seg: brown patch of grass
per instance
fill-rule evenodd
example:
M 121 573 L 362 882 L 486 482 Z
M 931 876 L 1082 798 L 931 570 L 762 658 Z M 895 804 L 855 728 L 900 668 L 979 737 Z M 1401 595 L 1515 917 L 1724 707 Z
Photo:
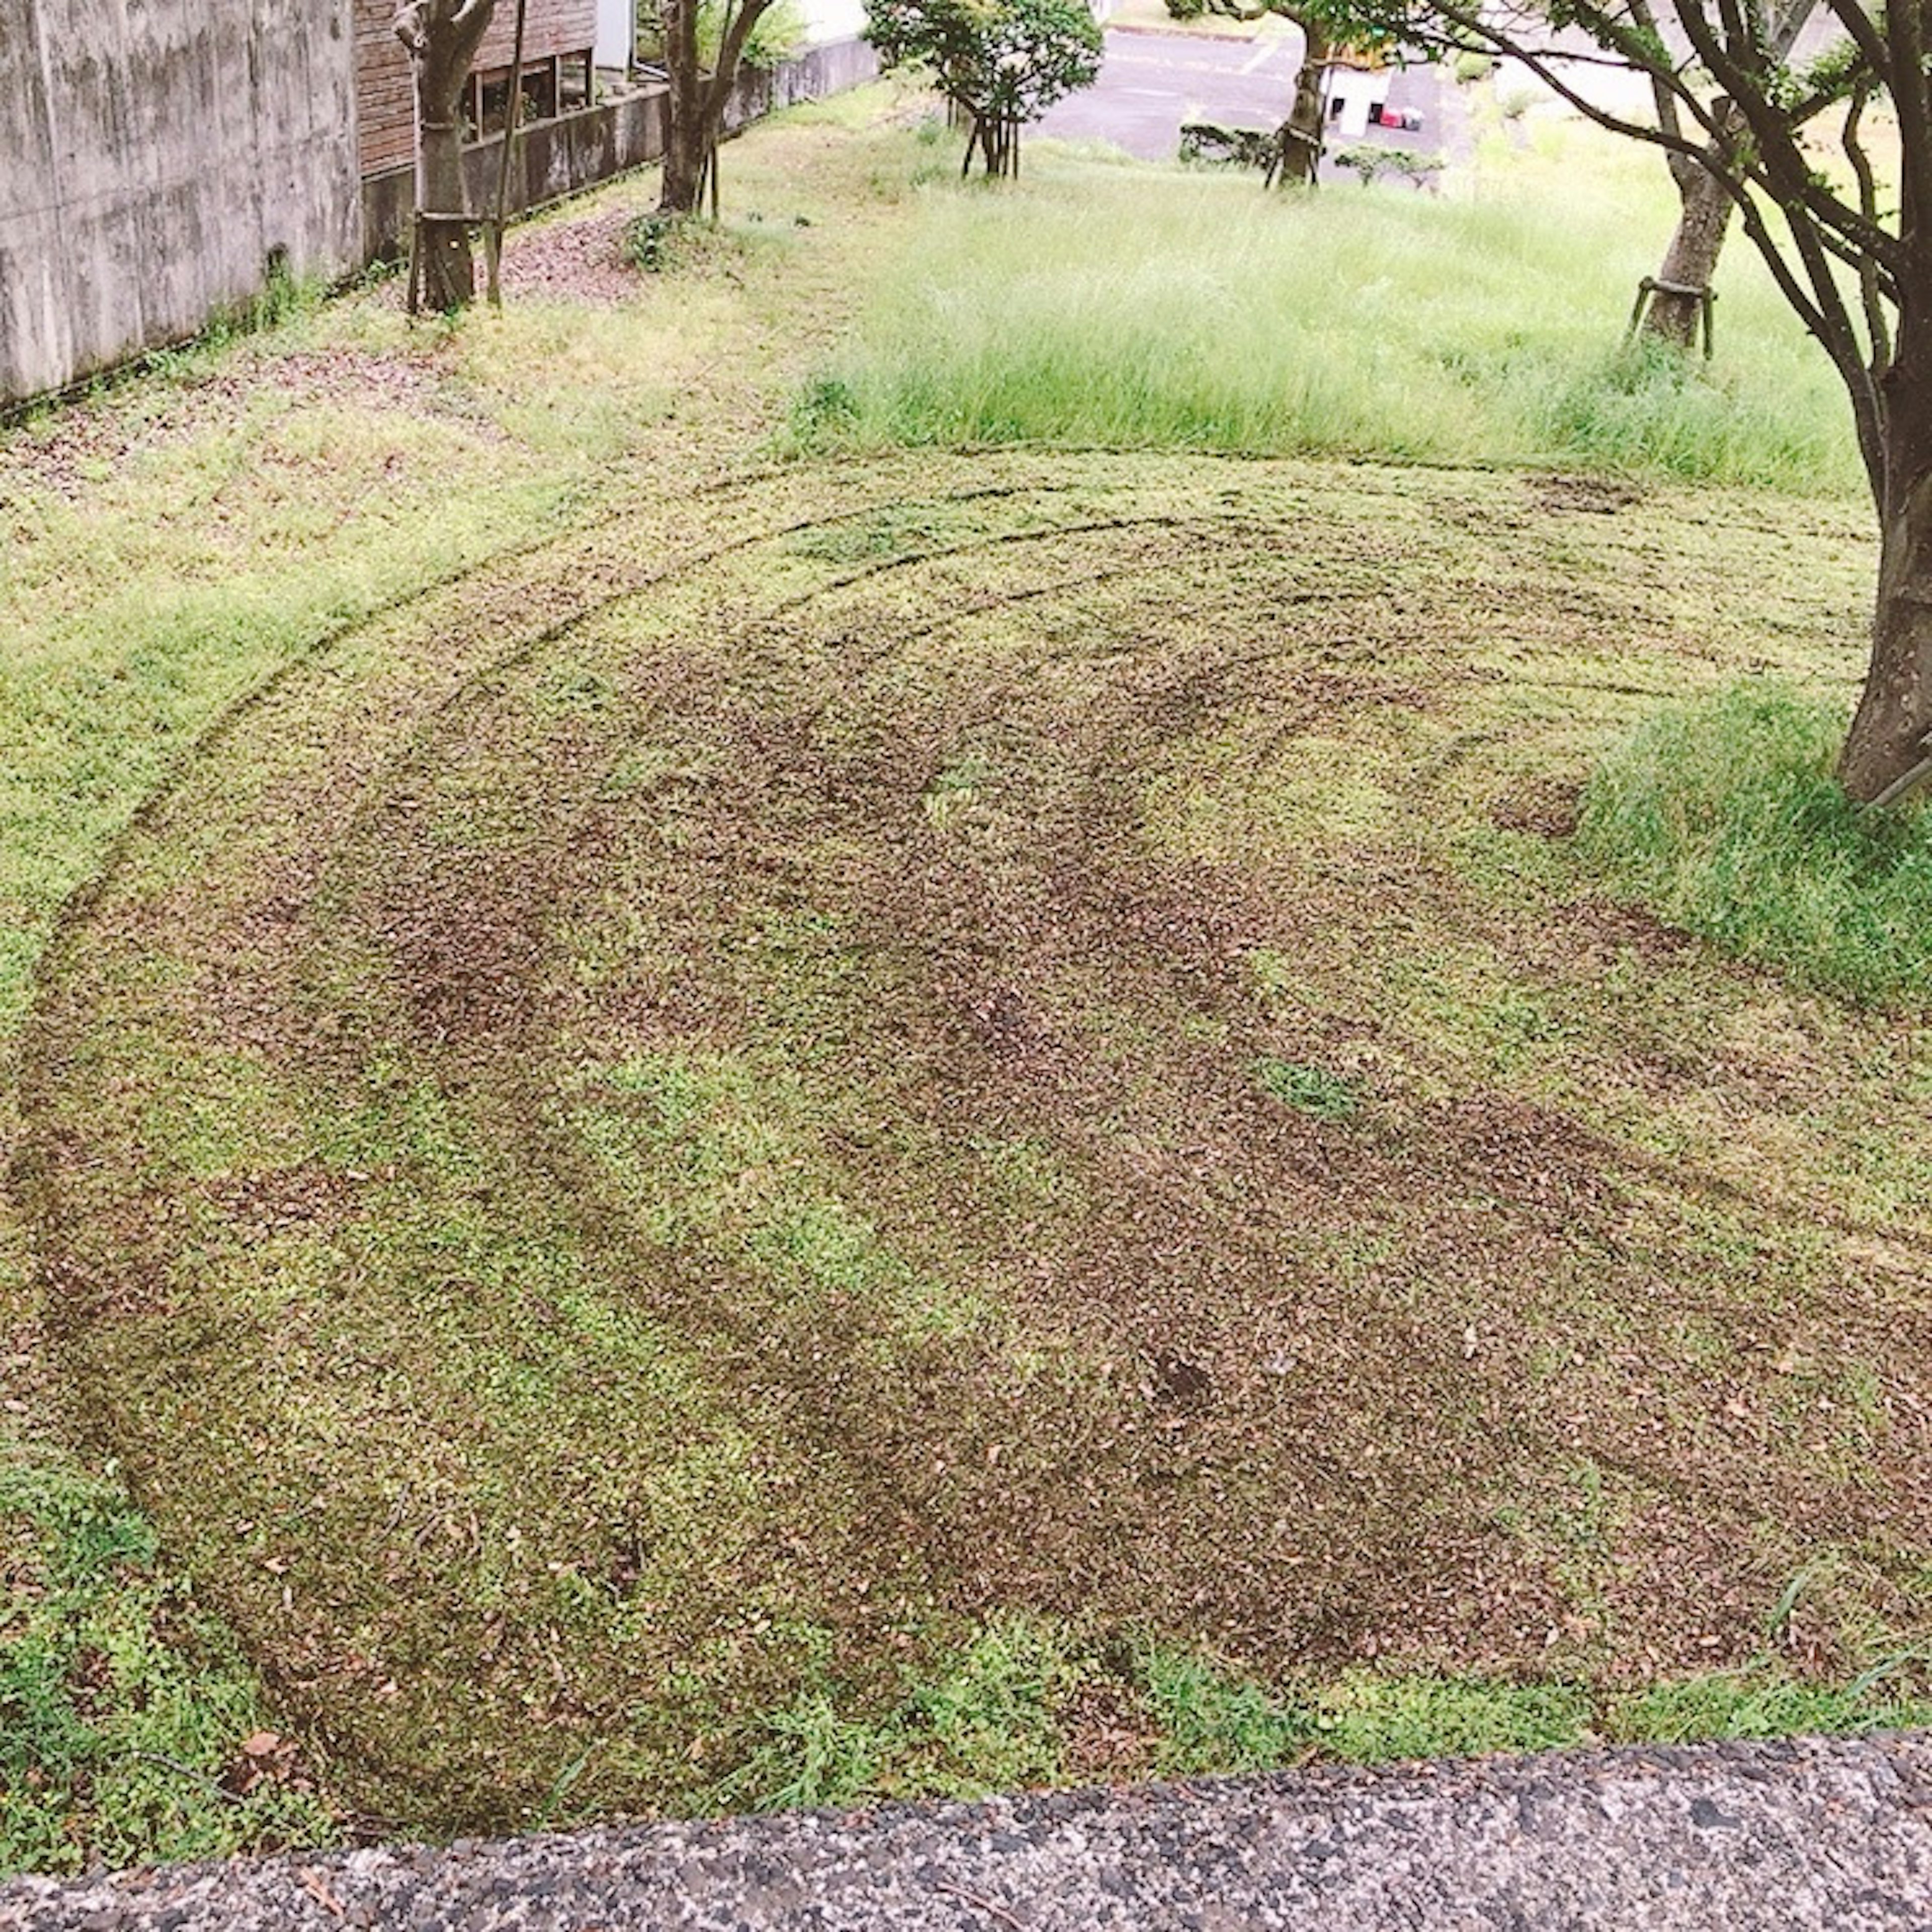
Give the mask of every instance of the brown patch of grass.
M 1687 648 L 1670 585 L 1628 586 L 1606 556 L 1578 596 L 1528 571 L 1496 630 L 1472 638 L 1465 614 L 1500 564 L 1452 514 L 1510 497 L 1508 480 L 1142 458 L 1005 458 L 801 470 L 601 531 L 404 614 L 288 681 L 147 824 L 58 958 L 34 1046 L 35 1210 L 48 1262 L 86 1282 L 62 1320 L 64 1366 L 161 1522 L 370 1810 L 450 1823 L 508 1821 L 580 1762 L 586 1804 L 686 1802 L 738 1714 L 828 1670 L 867 1682 L 980 1619 L 1021 1616 L 1210 1646 L 1268 1680 L 1359 1664 L 1616 1683 L 1753 1656 L 1782 1583 L 1821 1550 L 1844 1555 L 1806 1668 L 1842 1669 L 1856 1630 L 1918 1615 L 1928 1508 L 1924 1214 L 1906 1199 L 1822 1226 L 1810 1208 L 1863 1159 L 1846 1124 L 1876 1092 L 1861 1054 L 1916 1032 L 1808 1000 L 1785 1014 L 1775 1052 L 1832 1070 L 1843 1110 L 1826 1119 L 1728 1048 L 1766 984 L 1609 912 L 1546 826 L 1510 818 L 1526 767 L 1573 776 L 1584 728 L 1550 692 Z M 1747 1102 L 1795 1135 L 1789 1194 L 1766 1196 L 1712 1122 Z M 1072 1761 L 1097 1774 L 1144 1750 L 1136 1714 L 1103 1686 L 1070 1720 Z M 1351 1097 L 1328 1115 L 1286 1100 L 1264 1067 L 1296 1068 Z M 206 1088 L 189 1130 L 165 1112 L 186 1068 Z M 226 1162 L 186 1212 L 168 1208 L 182 1174 Z M 1642 700 L 1600 687 L 1606 722 Z

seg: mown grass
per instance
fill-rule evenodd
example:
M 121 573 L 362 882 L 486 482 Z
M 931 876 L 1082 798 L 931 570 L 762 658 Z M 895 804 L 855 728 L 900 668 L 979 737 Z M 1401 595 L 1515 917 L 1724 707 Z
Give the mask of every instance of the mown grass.
M 910 243 L 884 271 L 854 340 L 828 358 L 794 406 L 794 434 L 806 447 L 1041 441 L 1082 446 L 1365 455 L 1424 461 L 1532 462 L 1807 491 L 1854 492 L 1859 482 L 1843 393 L 1742 240 L 1721 268 L 1722 353 L 1710 366 L 1618 344 L 1637 279 L 1652 272 L 1673 218 L 1672 190 L 1656 158 L 1576 129 L 1540 130 L 1544 152 L 1491 154 L 1457 193 L 1333 188 L 1312 197 L 1264 194 L 1253 178 L 1110 166 L 1040 144 L 1027 181 L 992 194 L 938 182 L 924 192 Z
M 1137 1745 L 1146 1767 L 1168 1778 L 1254 1774 L 1327 1760 L 1371 1764 L 1642 1742 L 1681 1743 L 1892 1730 L 1932 1722 L 1932 1702 L 1894 1688 L 1899 1660 L 1882 1660 L 1843 1688 L 1802 1682 L 1767 1654 L 1742 1669 L 1688 1676 L 1634 1691 L 1607 1694 L 1563 1681 L 1520 1683 L 1478 1676 L 1359 1670 L 1272 1688 L 1204 1651 L 1145 1642 L 1097 1647 L 1066 1624 L 1018 1616 L 992 1621 L 884 1697 L 866 1700 L 818 1677 L 790 1703 L 742 1721 L 742 1762 L 700 1797 L 704 1808 L 767 1809 L 848 1805 L 882 1797 L 971 1796 L 1098 1775 L 1107 1749 Z
M 1822 988 L 1857 1000 L 1922 1008 L 1932 997 L 1932 815 L 1921 806 L 1874 811 L 1854 806 L 1835 782 L 1832 766 L 1846 723 L 1844 708 L 1774 682 L 1754 680 L 1651 717 L 1604 755 L 1584 792 L 1579 840 L 1616 885 L 1670 922 L 1803 985 Z
M 267 678 L 346 625 L 566 526 L 607 494 L 671 469 L 687 477 L 745 454 L 764 430 L 757 400 L 790 348 L 770 310 L 803 305 L 821 329 L 852 280 L 846 253 L 875 200 L 872 176 L 910 136 L 850 137 L 877 120 L 878 96 L 800 114 L 734 150 L 736 190 L 776 212 L 695 275 L 667 278 L 650 298 L 614 310 L 542 292 L 462 326 L 409 326 L 381 283 L 334 303 L 290 296 L 76 401 L 0 426 L 0 1148 L 16 1142 L 19 1046 L 42 953 L 63 903 L 94 874 L 143 798 L 166 786 L 202 730 Z M 49 1373 L 24 1237 L 0 1173 L 0 1350 L 10 1400 L 0 1423 L 0 1466 L 33 1468 L 32 1502 L 11 1475 L 0 1516 L 0 1676 L 35 1714 L 2 1725 L 0 1869 L 232 1851 L 287 1832 L 311 1840 L 330 1829 L 325 1807 L 238 1806 L 208 1784 L 261 1719 L 262 1694 L 248 1662 L 205 1613 L 177 1616 L 175 1574 L 122 1493 L 60 1457 L 52 1445 L 64 1397 Z M 136 1568 L 93 1561 L 87 1512 L 43 1503 L 64 1484 L 148 1541 Z M 103 1629 L 128 1666 L 100 1676 L 91 1665 Z M 649 197 L 632 182 L 582 212 Z
M 1610 187 L 1564 174 L 1565 220 L 1532 219 L 1557 176 L 1547 158 L 1467 206 L 1351 190 L 1312 206 L 1266 201 L 1252 183 L 1133 173 L 1076 158 L 997 201 L 946 182 L 938 140 L 866 128 L 848 101 L 734 149 L 734 191 L 773 214 L 635 309 L 588 310 L 566 300 L 452 329 L 407 330 L 374 297 L 184 358 L 0 447 L 0 1060 L 10 1072 L 34 971 L 59 907 L 200 731 L 237 697 L 344 622 L 554 530 L 621 485 L 751 455 L 811 368 L 819 371 L 814 438 L 932 441 L 1012 436 L 1554 460 L 1835 492 L 1850 486 L 1809 352 L 1794 350 L 1746 289 L 1723 310 L 1726 354 L 1714 380 L 1605 361 L 1634 277 L 1654 244 L 1625 238 L 1616 262 Z M 529 1650 L 512 1660 L 548 1687 L 559 1632 L 601 1660 L 614 1634 L 654 1658 L 656 1586 L 734 1606 L 688 1656 L 688 1709 L 667 1694 L 658 1731 L 708 1731 L 717 1747 L 674 1775 L 650 1738 L 653 1790 L 688 1805 L 830 1801 L 1084 1776 L 1083 1697 L 1114 1702 L 1144 1730 L 1137 1762 L 1234 1769 L 1294 1760 L 1862 1723 L 1916 1708 L 1766 1669 L 1694 1679 L 1611 1709 L 1564 1684 L 1352 1671 L 1322 1682 L 1259 1687 L 1199 1661 L 1129 1665 L 1040 1620 L 994 1620 L 859 1696 L 788 1600 L 733 1594 L 738 1544 L 761 1527 L 722 1423 L 716 1449 L 679 1405 L 687 1368 L 622 1299 L 586 1290 L 535 1216 L 506 1246 L 487 1217 L 440 1216 L 406 1170 L 411 1160 L 455 1191 L 475 1178 L 430 1083 L 331 1118 L 319 1158 L 359 1175 L 402 1158 L 377 1213 L 346 1235 L 284 1228 L 244 1253 L 210 1237 L 194 1265 L 255 1281 L 262 1327 L 310 1322 L 340 1408 L 303 1412 L 331 1440 L 368 1448 L 370 1391 L 453 1414 L 476 1400 L 528 1422 L 484 1500 L 508 1511 L 578 1403 L 586 1428 L 622 1430 L 664 1492 L 644 1512 L 664 1546 L 640 1583 L 620 1538 L 602 1570 L 564 1540 L 478 1569 L 479 1611 L 504 1601 L 526 1617 Z M 31 1483 L 0 1491 L 0 1865 L 218 1851 L 330 1828 L 320 1801 L 288 1786 L 218 1796 L 265 1707 L 247 1661 L 189 1599 L 147 1526 L 112 1486 L 39 1458 Z M 728 1061 L 605 1063 L 616 1096 L 592 1150 L 665 1240 L 743 1250 L 761 1275 L 801 1300 L 866 1298 L 944 1344 L 968 1332 L 977 1308 L 935 1296 L 875 1207 L 847 1205 L 819 1154 L 819 1124 L 753 1094 Z M 1581 994 L 1524 976 L 1486 942 L 1436 946 L 1406 982 L 1360 948 L 1360 986 L 1328 988 L 1372 1017 L 1400 986 L 1451 1046 L 1484 1042 L 1483 1076 L 1504 1072 L 1546 1096 L 1600 1002 L 1616 1056 L 1581 1049 L 1574 1086 L 1620 1066 L 1626 1022 L 1648 1040 L 1701 999 L 1728 1023 L 1756 1009 L 1730 986 L 1680 970 L 1656 989 L 1609 978 Z M 1394 777 L 1407 748 L 1354 742 L 1366 805 L 1338 815 L 1332 790 L 1237 731 L 1222 770 L 1216 746 L 1192 742 L 1184 790 L 1192 848 L 1274 842 L 1276 856 L 1384 834 L 1416 811 Z M 126 1066 L 158 1155 L 212 1184 L 249 1172 L 274 1108 L 219 1062 Z M 1877 1212 L 1923 1205 L 1892 1138 L 1869 1135 L 1868 1087 L 1834 1092 L 1827 1144 L 1791 1165 L 1840 1193 L 1852 1138 Z M 458 1479 L 424 1484 L 415 1460 L 329 1502 L 351 1528 L 403 1510 L 403 1533 L 440 1551 Z M 1484 890 L 1544 912 L 1568 889 L 1562 867 L 1534 841 L 1463 826 L 1459 858 L 1481 848 Z M 1311 1059 L 1268 1055 L 1240 1063 L 1290 1111 L 1338 1119 L 1371 1090 Z M 1032 1140 L 984 1145 L 1017 1220 L 1059 1212 L 1079 1189 Z M 935 835 L 976 830 L 998 774 L 976 754 L 944 762 L 920 797 Z M 1688 535 L 1670 595 L 1688 610 L 1750 566 L 1720 518 Z M 566 1755 L 529 1816 L 593 1812 L 622 1783 L 622 1752 Z M 1588 699 L 1558 717 L 1528 702 L 1534 742 L 1519 764 L 1575 770 L 1606 708 Z M 740 1649 L 770 1645 L 796 1682 L 761 1718 L 716 1700 Z M 892 561 L 922 528 L 892 512 L 810 539 L 826 562 Z M 334 1290 L 344 1256 L 422 1297 L 387 1336 Z M 614 1540 L 619 1483 L 553 1472 L 541 1501 Z M 0 1202 L 0 1312 L 28 1361 L 34 1312 L 10 1208 Z M 313 1480 L 286 1446 L 266 1451 L 247 1556 L 285 1562 L 265 1507 Z M 868 289 L 874 304 L 850 352 L 827 346 L 836 316 Z M 1821 654 L 1808 608 L 1776 646 L 1802 668 Z M 199 1493 L 184 1520 L 212 1547 L 233 1525 Z M 477 1318 L 478 1292 L 528 1300 L 494 1336 Z M 427 1337 L 441 1359 L 412 1394 L 396 1363 Z M 652 1430 L 641 1430 L 606 1390 L 650 1392 Z M 1762 1262 L 1748 1227 L 1726 1231 L 1745 1281 Z M 1352 586 L 1368 609 L 1390 560 L 1364 562 Z M 264 1630 L 280 1628 L 281 1584 L 260 1577 Z M 816 1064 L 836 1036 L 807 1028 L 796 1059 Z M 169 1082 L 205 1072 L 194 1106 L 163 1097 Z M 477 842 L 475 815 L 451 829 L 449 863 Z M 1575 646 L 1590 674 L 1616 616 Z M 1708 1124 L 1667 1124 L 1714 1160 Z M 1283 1010 L 1308 992 L 1299 965 L 1281 976 Z M 1479 570 L 1456 593 L 1464 613 L 1482 598 Z
M 232 1640 L 160 1563 L 153 1530 L 111 1481 L 89 1479 L 58 1461 L 21 1458 L 0 1462 L 0 1524 L 5 1532 L 7 1600 L 0 1606 L 0 1870 L 76 1871 L 88 1863 L 218 1856 L 261 1846 L 320 1840 L 333 1829 L 331 1814 L 279 1738 L 263 1730 L 263 1702 Z

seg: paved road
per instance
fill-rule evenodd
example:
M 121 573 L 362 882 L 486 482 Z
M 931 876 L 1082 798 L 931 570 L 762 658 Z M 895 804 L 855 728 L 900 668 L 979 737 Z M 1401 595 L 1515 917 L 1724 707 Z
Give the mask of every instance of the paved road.
M 1062 139 L 1106 140 L 1149 160 L 1175 159 L 1181 123 L 1197 119 L 1257 130 L 1272 130 L 1286 116 L 1302 52 L 1300 32 L 1283 21 L 1252 42 L 1114 30 L 1107 34 L 1102 73 L 1095 87 L 1071 97 L 1050 110 L 1040 124 L 1041 133 Z M 1421 133 L 1390 133 L 1388 142 L 1432 152 L 1439 143 L 1438 78 L 1432 68 L 1398 73 L 1391 86 L 1390 105 L 1420 111 L 1425 122 Z M 1370 128 L 1370 139 L 1382 138 L 1381 129 Z
M 54 1883 L 0 1884 L 0 1928 L 12 1932 L 1921 1932 L 1932 1922 L 1932 1740 L 1918 1736 L 1562 1754 L 1371 1772 L 1342 1771 L 950 1805 L 611 1829 L 439 1850 L 388 1849 Z

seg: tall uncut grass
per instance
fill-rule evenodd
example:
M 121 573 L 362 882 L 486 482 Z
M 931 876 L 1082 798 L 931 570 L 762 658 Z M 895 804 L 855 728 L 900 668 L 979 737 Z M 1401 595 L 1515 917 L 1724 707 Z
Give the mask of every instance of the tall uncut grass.
M 1310 196 L 1264 192 L 1254 175 L 1132 167 L 1038 143 L 1022 183 L 958 186 L 940 174 L 922 185 L 918 239 L 882 272 L 856 333 L 801 395 L 794 424 L 804 441 L 916 445 L 1010 441 L 1372 455 L 1408 460 L 1555 463 L 1836 494 L 1860 488 L 1846 405 L 1823 356 L 1802 335 L 1744 238 L 1735 237 L 1719 276 L 1718 356 L 1713 366 L 1622 350 L 1622 335 L 1640 277 L 1654 271 L 1673 220 L 1674 197 L 1660 160 L 1581 128 L 1547 128 L 1522 152 L 1498 142 L 1444 195 L 1336 184 Z
M 1932 999 L 1932 813 L 1922 808 L 1876 812 L 1853 806 L 1832 777 L 1832 763 L 1845 728 L 1841 708 L 1754 680 L 1649 718 L 1601 760 L 1585 791 L 1579 841 L 1618 885 L 1670 922 L 1800 981 L 1872 1004 L 1923 1006 Z

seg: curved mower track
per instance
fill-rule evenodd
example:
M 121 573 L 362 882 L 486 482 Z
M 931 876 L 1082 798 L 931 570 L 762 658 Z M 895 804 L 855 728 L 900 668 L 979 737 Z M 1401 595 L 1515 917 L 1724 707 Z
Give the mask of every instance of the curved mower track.
M 1929 1554 L 1928 1207 L 1918 1183 L 1888 1182 L 1854 1130 L 1923 1060 L 1918 1029 L 1796 998 L 1602 902 L 1568 850 L 1560 773 L 1659 697 L 1762 662 L 1810 668 L 1847 602 L 1837 578 L 1781 590 L 1784 527 L 1730 528 L 1709 581 L 1684 580 L 1606 503 L 1521 478 L 1148 457 L 1012 455 L 806 466 L 614 518 L 438 590 L 339 638 L 232 717 L 135 828 L 50 955 L 31 1045 L 25 1187 L 73 1410 L 372 1816 L 468 1828 L 517 1821 L 560 1788 L 593 1809 L 663 1802 L 730 1764 L 717 1714 L 784 1704 L 803 1681 L 866 1686 L 987 1619 L 1052 1618 L 1094 1643 L 1204 1644 L 1264 1679 L 1354 1664 L 1617 1684 L 1750 1656 L 1785 1581 L 1822 1562 L 1835 1593 L 1793 1658 L 1829 1671 L 1845 1628 L 1889 1618 Z M 1073 1771 L 1131 1765 L 1136 1717 L 1112 1691 Z M 1708 613 L 1740 568 L 1760 585 L 1726 631 Z M 1924 1127 L 1900 1126 L 1897 1160 L 1924 1172 Z

